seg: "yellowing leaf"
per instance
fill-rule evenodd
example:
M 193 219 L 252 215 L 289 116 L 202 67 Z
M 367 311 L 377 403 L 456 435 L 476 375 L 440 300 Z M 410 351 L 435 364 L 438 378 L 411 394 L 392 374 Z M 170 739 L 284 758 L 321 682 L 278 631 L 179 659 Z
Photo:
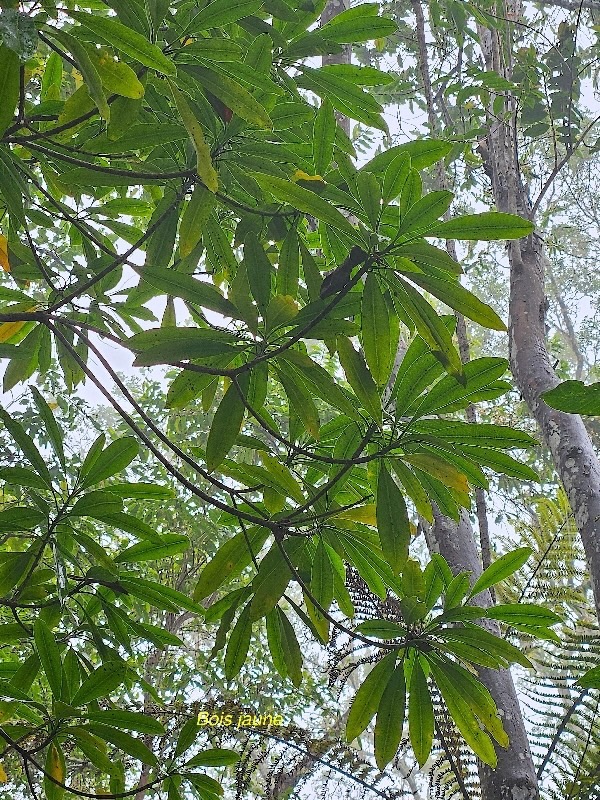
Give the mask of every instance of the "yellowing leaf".
M 193 142 L 197 157 L 197 172 L 207 189 L 214 193 L 218 190 L 218 178 L 217 173 L 212 163 L 210 149 L 205 140 L 202 128 L 185 97 L 171 81 L 169 83 L 174 100 L 182 120 Z
M 48 779 L 51 778 L 63 785 L 66 778 L 66 768 L 64 755 L 59 745 L 52 742 L 48 748 L 45 765 L 45 770 L 48 776 L 44 778 L 44 785 L 46 796 L 50 800 L 60 800 L 64 793 L 64 789 Z
M 0 765 L 0 783 L 4 783 L 7 782 L 8 778 L 6 772 L 1 764 Z
M 4 323 L 0 325 L 0 342 L 6 342 L 13 336 L 26 324 L 23 320 L 18 322 L 10 322 Z
M 295 181 L 301 180 L 308 181 L 319 181 L 323 182 L 322 176 L 318 175 L 314 175 L 312 176 L 301 170 L 297 168 L 291 177 Z
M 103 48 L 98 50 L 90 50 L 89 55 L 100 77 L 102 84 L 109 92 L 133 99 L 141 99 L 144 95 L 144 87 L 131 67 L 123 61 L 116 61 L 110 51 Z
M 460 492 L 468 494 L 469 488 L 467 477 L 455 467 L 451 465 L 447 462 L 431 454 L 417 453 L 416 454 L 404 455 L 403 460 L 421 469 L 439 480 L 447 486 Z
M 343 512 L 335 516 L 336 519 L 344 519 L 376 527 L 377 523 L 376 514 L 376 504 L 366 504 Z
M 0 264 L 5 272 L 10 272 L 10 266 L 8 256 L 8 247 L 7 240 L 5 236 L 0 234 Z
M 26 323 L 25 321 L 18 321 L 14 322 L 8 322 L 0 324 L 0 342 L 6 342 L 12 338 L 15 334 L 19 332 Z M 38 306 L 33 306 L 30 308 L 24 311 L 35 311 Z M 0 254 L 1 256 L 1 249 Z

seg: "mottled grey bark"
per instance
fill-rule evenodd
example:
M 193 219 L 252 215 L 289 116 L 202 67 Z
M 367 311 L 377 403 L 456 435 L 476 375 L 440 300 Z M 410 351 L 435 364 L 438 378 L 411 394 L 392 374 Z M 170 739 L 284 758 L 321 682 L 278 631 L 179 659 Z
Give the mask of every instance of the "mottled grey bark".
M 600 617 L 600 464 L 581 417 L 550 409 L 540 396 L 560 383 L 552 366 L 546 343 L 545 328 L 546 298 L 544 294 L 544 277 L 545 259 L 542 236 L 536 232 L 524 239 L 508 243 L 510 269 L 509 338 L 511 368 L 518 387 L 537 422 L 544 441 L 551 451 L 554 463 L 569 500 L 582 541 L 592 582 L 596 609 Z M 521 176 L 515 139 L 514 117 L 503 123 L 498 115 L 490 119 L 490 128 L 483 151 L 491 177 L 494 200 L 499 211 L 519 214 L 534 221 L 529 198 Z M 479 32 L 486 68 L 511 78 L 510 63 L 506 63 L 503 54 L 510 50 L 508 43 L 501 44 L 501 32 L 480 27 Z M 507 10 L 507 17 L 515 19 L 520 15 L 520 7 Z M 516 114 L 514 99 L 508 99 L 508 111 Z
M 497 706 L 510 741 L 509 747 L 504 749 L 496 745 L 498 764 L 494 770 L 479 762 L 479 773 L 483 800 L 538 800 L 539 795 L 537 779 L 512 675 L 509 670 L 493 670 L 479 667 L 478 672 L 482 683 L 488 688 Z M 434 509 L 434 525 L 425 528 L 427 543 L 431 552 L 438 552 L 446 559 L 454 574 L 465 570 L 470 571 L 473 583 L 482 572 L 481 562 L 477 550 L 473 530 L 467 513 L 463 511 L 458 524 Z M 476 601 L 486 607 L 492 604 L 491 594 L 487 591 L 477 596 Z
M 510 671 L 479 669 L 479 676 L 492 695 L 501 714 L 510 742 L 508 749 L 497 747 L 498 767 L 494 771 L 479 762 L 480 781 L 483 800 L 537 800 L 539 793 L 536 775 L 518 700 Z M 478 552 L 473 530 L 467 513 L 463 512 L 459 524 L 444 516 L 436 509 L 434 526 L 425 529 L 429 550 L 443 554 L 454 574 L 465 570 L 471 572 L 473 582 L 482 572 L 482 558 L 485 566 L 490 564 L 491 548 L 484 490 L 477 488 L 475 496 L 481 547 L 481 558 Z M 416 23 L 416 32 L 419 54 L 419 67 L 428 113 L 428 123 L 432 135 L 439 135 L 439 121 L 436 115 L 429 65 L 425 21 L 421 0 L 411 0 Z M 457 313 L 457 335 L 461 359 L 465 364 L 471 358 L 465 318 Z M 437 167 L 436 182 L 438 189 L 448 188 L 444 166 L 441 162 Z M 477 598 L 485 606 L 491 605 L 495 599 L 489 591 Z M 477 423 L 476 407 L 469 405 L 466 416 L 469 422 Z M 455 243 L 449 240 L 447 247 L 449 254 L 457 261 Z

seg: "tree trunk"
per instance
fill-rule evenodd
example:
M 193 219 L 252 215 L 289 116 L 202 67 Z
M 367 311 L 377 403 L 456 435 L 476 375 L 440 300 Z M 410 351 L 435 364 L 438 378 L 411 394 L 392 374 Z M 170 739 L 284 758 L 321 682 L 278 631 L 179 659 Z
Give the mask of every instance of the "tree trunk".
M 543 402 L 541 395 L 560 383 L 552 366 L 546 343 L 545 327 L 546 299 L 544 293 L 544 274 L 545 260 L 542 237 L 535 232 L 525 239 L 508 243 L 510 269 L 509 342 L 511 367 L 516 383 L 539 427 L 545 443 L 551 452 L 555 466 L 565 490 L 581 537 L 591 578 L 597 614 L 600 618 L 600 464 L 581 417 L 553 410 Z M 507 102 L 512 115 L 508 122 L 501 122 L 499 114 L 492 119 L 484 153 L 491 175 L 494 200 L 499 211 L 519 214 L 534 221 L 531 204 L 520 172 L 515 137 L 515 101 L 511 97 Z M 499 30 L 490 31 L 480 26 L 479 31 L 486 69 L 511 78 L 510 63 L 506 63 L 502 53 L 511 51 L 508 42 L 501 43 Z M 515 9 L 511 14 L 514 19 L 518 13 Z
M 479 762 L 479 774 L 483 800 L 538 800 L 539 796 L 537 779 L 512 675 L 509 670 L 493 670 L 480 667 L 478 671 L 480 679 L 490 692 L 499 710 L 510 741 L 508 750 L 497 746 L 498 764 L 494 770 Z M 473 531 L 467 512 L 463 511 L 458 524 L 434 509 L 434 525 L 425 529 L 428 546 L 431 552 L 438 552 L 446 559 L 454 574 L 466 570 L 470 571 L 472 584 L 482 572 L 481 562 L 477 550 Z M 477 596 L 477 602 L 486 607 L 492 604 L 491 594 L 487 591 Z
M 537 779 L 522 716 L 511 673 L 507 670 L 479 669 L 479 676 L 488 689 L 502 714 L 504 726 L 510 741 L 508 749 L 497 748 L 498 763 L 495 771 L 479 762 L 479 774 L 483 800 L 536 800 L 539 796 Z M 490 564 L 490 543 L 485 496 L 483 489 L 477 489 L 475 496 L 481 546 L 481 559 L 478 552 L 472 527 L 467 513 L 463 512 L 459 524 L 436 511 L 433 528 L 426 529 L 428 545 L 431 552 L 441 552 L 455 574 L 464 570 L 470 571 L 474 582 L 482 571 L 482 559 L 485 566 Z M 425 20 L 420 0 L 410 0 L 415 15 L 420 71 L 427 106 L 429 127 L 432 135 L 438 135 L 439 123 L 435 113 L 427 46 Z M 457 314 L 457 334 L 461 359 L 465 364 L 470 358 L 468 337 L 464 316 Z M 436 178 L 437 189 L 447 188 L 447 178 L 443 165 L 439 163 Z M 495 600 L 489 591 L 477 599 L 488 607 Z M 471 405 L 467 410 L 467 420 L 473 424 L 477 421 L 475 408 Z M 457 261 L 454 241 L 448 241 L 447 246 L 449 254 Z

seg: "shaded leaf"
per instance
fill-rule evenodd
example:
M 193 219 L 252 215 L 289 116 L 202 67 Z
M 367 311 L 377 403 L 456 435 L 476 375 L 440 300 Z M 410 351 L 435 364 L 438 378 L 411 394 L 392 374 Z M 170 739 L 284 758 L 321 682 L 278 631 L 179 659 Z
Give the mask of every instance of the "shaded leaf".
M 176 68 L 173 62 L 165 55 L 159 47 L 151 43 L 142 35 L 113 18 L 106 17 L 81 11 L 69 11 L 69 15 L 115 48 L 148 67 L 168 76 L 175 76 Z
M 368 674 L 358 689 L 349 711 L 346 727 L 346 738 L 348 742 L 352 741 L 364 731 L 376 713 L 389 680 L 394 670 L 397 655 L 393 651 L 379 661 Z

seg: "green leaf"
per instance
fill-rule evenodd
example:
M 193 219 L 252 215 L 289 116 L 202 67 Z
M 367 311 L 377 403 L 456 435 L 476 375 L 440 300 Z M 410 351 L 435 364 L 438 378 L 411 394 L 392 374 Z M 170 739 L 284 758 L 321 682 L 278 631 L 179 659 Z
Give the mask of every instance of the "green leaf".
M 262 189 L 270 193 L 279 200 L 289 204 L 304 213 L 311 215 L 346 234 L 354 241 L 363 241 L 356 230 L 344 216 L 332 205 L 316 194 L 290 181 L 278 177 L 259 174 L 254 175 Z
M 266 310 L 265 319 L 265 328 L 269 335 L 275 331 L 282 327 L 289 327 L 292 323 L 292 321 L 298 312 L 298 307 L 296 301 L 289 295 L 281 295 L 277 294 L 272 297 Z
M 315 395 L 351 418 L 356 419 L 359 415 L 349 395 L 339 387 L 332 376 L 320 365 L 304 353 L 289 349 L 278 357 L 278 361 L 285 361 L 298 373 L 302 380 Z
M 351 742 L 365 730 L 376 713 L 389 680 L 394 670 L 397 656 L 396 651 L 387 655 L 376 664 L 363 681 L 358 690 L 349 711 L 346 727 L 346 740 Z
M 217 355 L 228 354 L 233 358 L 236 353 L 235 347 L 237 341 L 234 335 L 227 332 L 210 328 L 178 327 L 167 327 L 150 329 L 134 335 L 127 342 L 128 347 L 138 353 L 134 365 L 139 366 L 146 366 L 183 360 L 207 359 Z
M 259 309 L 264 316 L 269 300 L 271 289 L 271 273 L 273 269 L 263 247 L 254 231 L 249 231 L 244 241 L 244 257 L 250 289 Z
M 382 465 L 379 472 L 377 487 L 377 495 L 376 512 L 379 537 L 383 553 L 394 573 L 399 573 L 406 564 L 411 533 L 409 521 L 404 497 L 384 465 Z
M 174 499 L 176 495 L 173 489 L 167 487 L 149 483 L 139 482 L 135 483 L 127 483 L 111 484 L 108 488 L 110 492 L 122 498 L 141 500 L 153 500 L 157 501 Z
M 315 439 L 319 439 L 320 420 L 317 408 L 311 396 L 310 392 L 302 381 L 300 376 L 292 370 L 285 369 L 285 365 L 282 370 L 277 370 L 277 376 L 283 387 L 288 398 L 290 407 L 302 422 L 307 432 Z
M 383 109 L 373 96 L 356 85 L 352 81 L 346 80 L 328 70 L 327 66 L 316 69 L 306 66 L 301 66 L 302 72 L 295 80 L 300 87 L 313 92 L 323 99 L 328 98 L 337 111 L 368 126 L 387 132 L 387 125 L 381 115 Z
M 484 388 L 495 385 L 497 379 L 505 373 L 508 367 L 508 362 L 503 358 L 485 357 L 472 360 L 464 365 L 464 373 L 465 383 L 460 383 L 452 376 L 447 376 L 440 381 L 431 389 L 427 393 L 418 404 L 419 415 L 423 415 L 457 410 L 466 407 L 467 403 Z
M 273 124 L 265 108 L 248 91 L 232 78 L 204 67 L 194 65 L 181 67 L 187 72 L 206 89 L 218 99 L 235 114 L 247 122 L 263 129 L 272 130 Z
M 334 595 L 334 577 L 333 568 L 328 551 L 322 539 L 319 538 L 312 565 L 311 573 L 310 588 L 312 594 L 316 601 L 325 611 L 329 611 Z M 319 610 L 315 607 L 313 607 L 314 612 L 313 621 L 318 622 L 323 625 L 325 634 L 322 638 L 329 639 L 327 634 L 329 622 L 324 618 Z
M 283 656 L 288 676 L 297 689 L 302 681 L 302 671 L 303 659 L 301 650 L 293 627 L 283 610 L 277 605 L 276 610 L 279 620 L 281 635 L 281 644 L 283 652 Z
M 126 662 L 114 660 L 105 662 L 91 672 L 83 681 L 80 687 L 72 699 L 71 704 L 76 707 L 87 704 L 96 699 L 106 697 L 125 681 L 127 670 Z
M 12 419 L 8 413 L 2 408 L 0 408 L 0 418 L 13 439 L 19 447 L 38 475 L 42 478 L 49 488 L 52 482 L 49 471 L 33 440 L 25 431 L 18 421 Z
M 203 751 L 186 762 L 186 767 L 194 767 L 198 766 L 211 767 L 227 766 L 235 764 L 240 759 L 240 755 L 234 751 L 228 749 L 218 748 L 214 748 Z
M 167 76 L 176 76 L 176 65 L 165 55 L 159 47 L 149 42 L 144 36 L 119 22 L 115 19 L 81 11 L 69 11 L 69 15 L 79 22 L 109 44 L 142 64 Z
M 62 663 L 59 649 L 51 630 L 40 617 L 34 623 L 33 628 L 35 645 L 40 662 L 48 681 L 52 693 L 55 698 L 60 699 L 62 692 L 62 680 L 63 676 Z
M 224 316 L 239 319 L 239 313 L 235 307 L 230 301 L 225 299 L 215 286 L 209 283 L 197 280 L 192 277 L 168 268 L 147 265 L 137 270 L 144 280 L 152 286 L 165 294 L 181 298 L 186 301 L 200 306 L 224 315 Z
M 428 231 L 426 235 L 444 239 L 456 239 L 474 241 L 489 241 L 521 238 L 532 233 L 534 229 L 533 223 L 516 215 L 499 212 L 483 212 L 479 214 L 467 215 L 441 223 Z
M 232 40 L 219 37 L 205 37 L 189 43 L 176 54 L 175 60 L 180 63 L 188 63 L 224 61 L 236 61 L 241 62 L 243 59 L 243 51 L 239 44 Z
M 387 562 L 379 555 L 378 550 L 374 552 L 372 547 L 364 543 L 357 537 L 352 537 L 346 533 L 337 530 L 337 536 L 342 542 L 347 557 L 350 563 L 354 565 L 373 593 L 382 599 L 387 596 L 386 587 L 394 587 L 394 576 Z
M 374 735 L 375 760 L 380 770 L 393 760 L 397 752 L 401 740 L 405 716 L 406 702 L 406 685 L 404 671 L 404 663 L 400 662 L 395 668 L 387 684 L 380 701 L 377 713 Z
M 140 738 L 136 738 L 122 731 L 108 725 L 95 722 L 91 722 L 89 726 L 90 732 L 98 736 L 105 741 L 109 742 L 124 752 L 130 755 L 137 760 L 150 766 L 156 766 L 158 762 L 156 757 Z
M 600 689 L 600 665 L 589 670 L 575 682 L 585 689 L 593 688 L 594 689 Z
M 179 228 L 179 253 L 183 259 L 191 254 L 194 249 L 201 240 L 205 224 L 215 206 L 215 198 L 213 193 L 199 184 L 196 184 L 182 216 Z
M 378 180 L 371 172 L 357 172 L 355 178 L 355 184 L 359 200 L 373 230 L 377 230 L 382 209 L 381 201 L 382 199 L 381 188 Z
M 337 125 L 333 107 L 328 98 L 324 98 L 318 111 L 315 117 L 312 140 L 313 154 L 313 164 L 316 175 L 323 175 L 327 170 L 333 158 L 333 150 Z
M 369 272 L 364 285 L 361 309 L 361 336 L 366 362 L 377 385 L 384 386 L 389 378 L 395 353 L 395 343 L 392 339 L 389 308 L 381 290 L 377 279 L 374 273 Z
M 102 118 L 108 122 L 110 118 L 110 108 L 102 84 L 100 76 L 86 46 L 68 32 L 51 28 L 51 36 L 56 39 L 72 54 L 83 77 L 90 96 L 96 105 Z
M 600 382 L 585 386 L 582 381 L 569 380 L 560 384 L 554 388 L 542 394 L 543 401 L 552 408 L 569 413 L 587 415 L 600 415 Z
M 216 780 L 204 774 L 192 773 L 186 773 L 185 778 L 195 789 L 199 790 L 200 797 L 204 800 L 216 800 L 224 794 L 224 789 Z M 173 799 L 174 800 L 179 800 L 179 797 Z M 167 800 L 172 800 L 170 796 Z
M 63 443 L 63 434 L 57 423 L 52 411 L 37 388 L 31 385 L 30 390 L 33 396 L 38 412 L 44 423 L 46 432 L 50 440 L 50 443 L 64 470 L 66 465 Z
M 444 610 L 451 609 L 461 604 L 468 592 L 470 584 L 470 573 L 466 572 L 459 572 L 452 580 L 446 588 L 444 594 Z
M 178 90 L 173 82 L 169 82 L 170 89 L 180 116 L 193 143 L 196 153 L 196 170 L 207 189 L 213 193 L 217 192 L 219 186 L 217 173 L 213 165 L 209 146 L 206 142 L 203 130 L 192 109 L 188 103 L 184 94 Z
M 108 491 L 96 490 L 88 493 L 79 498 L 70 511 L 69 515 L 74 517 L 87 516 L 104 521 L 106 517 L 119 513 L 122 509 L 122 500 Z
M 512 626 L 520 624 L 535 627 L 548 627 L 559 623 L 563 620 L 560 616 L 549 609 L 534 604 L 520 603 L 513 604 L 502 604 L 494 606 L 487 610 L 486 616 Z
M 26 531 L 31 530 L 47 520 L 47 514 L 33 507 L 13 507 L 0 511 L 0 532 Z
M 250 619 L 250 606 L 248 605 L 241 613 L 230 635 L 225 656 L 225 674 L 228 681 L 230 681 L 237 676 L 246 660 L 250 644 L 252 629 L 252 623 Z
M 452 275 L 459 275 L 463 272 L 459 263 L 455 260 L 444 250 L 442 250 L 430 244 L 423 239 L 417 239 L 404 243 L 395 250 L 395 255 L 409 259 L 417 265 L 426 269 L 432 267 L 437 270 L 441 270 Z
M 213 28 L 220 28 L 240 19 L 254 14 L 262 5 L 262 0 L 214 0 L 194 15 L 189 27 L 194 31 L 204 31 Z
M 411 168 L 399 199 L 399 204 L 400 214 L 406 214 L 413 206 L 419 202 L 422 196 L 423 187 L 421 175 L 416 169 Z
M 349 384 L 364 407 L 378 424 L 382 425 L 382 417 L 381 400 L 374 380 L 368 369 L 361 353 L 355 350 L 350 340 L 344 337 L 337 337 L 337 347 L 341 365 Z
M 408 143 L 385 149 L 360 169 L 377 174 L 384 174 L 394 161 L 397 169 L 399 164 L 394 160 L 400 155 L 409 155 L 411 166 L 416 170 L 421 170 L 440 161 L 452 151 L 453 143 L 448 141 L 433 139 L 418 139 Z
M 193 716 L 188 718 L 181 728 L 177 740 L 176 747 L 174 753 L 175 758 L 187 751 L 195 742 L 200 731 L 200 726 L 199 728 L 197 717 Z
M 81 486 L 85 488 L 92 486 L 124 470 L 138 454 L 139 448 L 136 438 L 126 436 L 114 441 L 100 453 L 88 472 L 82 471 L 82 479 Z
M 280 609 L 278 605 L 272 610 L 265 616 L 267 639 L 273 665 L 278 674 L 285 680 L 288 676 L 288 672 L 284 657 L 283 648 L 283 636 L 282 627 L 280 619 Z
M 270 485 L 277 490 L 283 490 L 283 494 L 294 499 L 301 504 L 305 502 L 305 497 L 298 479 L 294 477 L 290 469 L 279 459 L 271 455 L 267 452 L 261 452 L 260 455 L 261 460 L 268 474 L 271 478 Z
M 465 690 L 472 695 L 478 682 L 465 671 L 464 686 L 457 686 L 456 681 L 458 669 L 450 669 L 450 664 L 442 662 L 440 658 L 440 662 L 430 660 L 432 674 L 439 689 L 452 719 L 463 737 L 469 746 L 483 762 L 495 769 L 497 762 L 497 756 L 492 742 L 488 735 L 481 729 L 478 719 L 471 706 L 469 695 L 464 694 Z M 507 738 L 504 746 L 508 744 Z
M 116 555 L 114 559 L 115 563 L 129 562 L 134 563 L 138 563 L 148 561 L 155 561 L 183 553 L 189 548 L 190 544 L 189 538 L 185 535 L 173 534 L 163 534 L 161 537 L 161 543 L 146 541 L 140 542 L 130 547 Z
M 445 190 L 431 192 L 414 203 L 406 212 L 401 215 L 400 225 L 398 232 L 403 235 L 412 234 L 426 230 L 434 225 L 439 218 L 448 210 L 454 198 L 454 193 Z
M 406 628 L 392 621 L 381 619 L 375 620 L 367 620 L 356 626 L 355 631 L 359 632 L 367 636 L 384 639 L 392 639 L 406 636 Z
M 86 758 L 90 764 L 104 774 L 111 774 L 114 770 L 114 764 L 106 754 L 106 744 L 100 739 L 93 734 L 86 728 L 77 726 L 69 727 L 69 734 L 74 741 L 77 747 Z
M 377 16 L 379 7 L 377 3 L 364 3 L 343 11 L 335 16 L 319 29 L 319 33 L 325 40 L 339 44 L 350 43 L 360 43 L 385 37 L 394 34 L 398 29 L 397 24 L 389 18 Z
M 183 140 L 187 138 L 187 132 L 183 126 L 175 124 L 162 124 L 158 127 L 149 123 L 141 123 L 130 126 L 125 134 L 115 141 L 101 135 L 86 143 L 86 149 L 91 152 L 101 154 L 116 154 L 146 150 L 160 145 Z M 111 213 L 120 212 L 126 214 L 131 210 L 126 207 L 130 203 L 137 204 L 141 202 L 132 198 L 127 198 L 120 201 L 116 200 L 110 201 L 102 206 L 102 212 Z M 132 205 L 131 211 L 136 212 L 136 205 Z M 147 204 L 142 203 L 143 216 L 146 212 L 143 206 Z M 142 216 L 138 211 L 134 216 Z
M 502 320 L 491 307 L 484 303 L 454 280 L 447 280 L 434 275 L 411 272 L 405 273 L 410 280 L 429 292 L 455 310 L 472 320 L 492 330 L 506 331 L 506 327 Z
M 361 66 L 354 64 L 341 63 L 328 65 L 328 71 L 333 74 L 350 81 L 360 86 L 380 86 L 392 83 L 395 80 L 391 74 L 369 66 Z
M 433 741 L 434 727 L 434 717 L 433 706 L 425 675 L 418 656 L 413 661 L 410 683 L 409 710 L 409 732 L 411 745 L 416 758 L 421 767 L 425 764 L 430 754 Z
M 276 541 L 260 562 L 258 571 L 252 583 L 254 594 L 249 609 L 250 620 L 256 621 L 271 611 L 284 593 L 293 575 Z M 281 545 L 290 557 L 299 549 L 304 546 L 304 541 L 290 539 Z
M 411 162 L 410 155 L 405 152 L 398 152 L 382 172 L 383 176 L 382 197 L 383 201 L 386 205 L 396 198 L 401 194 L 408 177 L 411 170 Z
M 0 135 L 2 135 L 12 122 L 20 94 L 20 62 L 17 53 L 4 44 L 0 44 Z
M 183 408 L 202 394 L 205 389 L 210 389 L 213 385 L 216 391 L 219 376 L 206 373 L 199 373 L 194 371 L 183 369 L 172 382 L 166 396 L 166 407 L 170 409 L 175 408 Z M 203 364 L 215 368 L 228 366 L 236 355 L 227 354 L 203 360 Z
M 459 445 L 482 446 L 490 448 L 506 449 L 517 448 L 529 448 L 537 443 L 533 437 L 523 431 L 503 426 L 485 423 L 472 424 L 457 420 L 432 420 L 416 421 L 412 427 L 412 433 L 422 433 L 435 436 L 453 444 Z
M 245 407 L 240 392 L 245 395 L 245 390 L 240 381 L 238 385 L 231 383 L 220 403 L 215 413 L 208 436 L 206 447 L 206 461 L 207 469 L 211 472 L 217 468 L 232 448 L 241 429 L 244 417 Z
M 91 722 L 100 723 L 104 725 L 154 735 L 164 735 L 165 731 L 164 726 L 157 720 L 144 713 L 134 712 L 118 709 L 111 709 L 99 711 L 87 711 L 86 718 Z
M 23 467 L 4 467 L 0 469 L 0 479 L 11 485 L 20 486 L 24 486 L 47 491 L 48 487 L 44 480 L 31 470 Z
M 398 303 L 413 323 L 417 331 L 430 347 L 433 353 L 450 373 L 457 375 L 462 375 L 462 364 L 458 353 L 452 341 L 452 336 L 442 319 L 415 288 L 397 275 L 391 280 L 394 302 Z
M 534 668 L 531 661 L 516 647 L 505 640 L 493 634 L 479 626 L 467 621 L 464 617 L 462 626 L 458 627 L 446 628 L 440 633 L 440 637 L 451 642 L 457 642 L 468 645 L 505 662 L 506 665 L 516 663 L 528 669 Z M 448 617 L 463 616 L 462 614 L 451 613 Z M 463 612 L 470 609 L 463 608 L 454 610 Z
M 193 594 L 194 601 L 199 601 L 213 593 L 228 580 L 237 576 L 248 566 L 252 563 L 252 556 L 259 553 L 269 534 L 269 529 L 257 526 L 237 534 L 223 544 L 217 551 L 215 555 L 203 569 Z
M 521 547 L 509 552 L 497 559 L 487 567 L 473 585 L 469 594 L 469 598 L 475 597 L 478 594 L 488 589 L 502 580 L 511 575 L 523 566 L 532 554 L 531 548 L 527 547 Z
M 203 615 L 206 610 L 184 594 L 166 585 L 140 578 L 134 573 L 121 573 L 120 582 L 128 592 L 158 608 L 170 611 L 176 611 L 181 608 Z
M 289 296 L 295 299 L 298 293 L 299 271 L 299 245 L 297 231 L 292 227 L 287 234 L 282 245 L 279 257 L 276 276 L 276 289 L 277 295 L 285 296 Z
M 2 562 L 0 562 L 0 596 L 7 596 L 13 588 L 21 582 L 29 569 L 34 555 L 28 551 L 15 553 L 5 553 Z M 11 631 L 10 625 L 4 625 Z

